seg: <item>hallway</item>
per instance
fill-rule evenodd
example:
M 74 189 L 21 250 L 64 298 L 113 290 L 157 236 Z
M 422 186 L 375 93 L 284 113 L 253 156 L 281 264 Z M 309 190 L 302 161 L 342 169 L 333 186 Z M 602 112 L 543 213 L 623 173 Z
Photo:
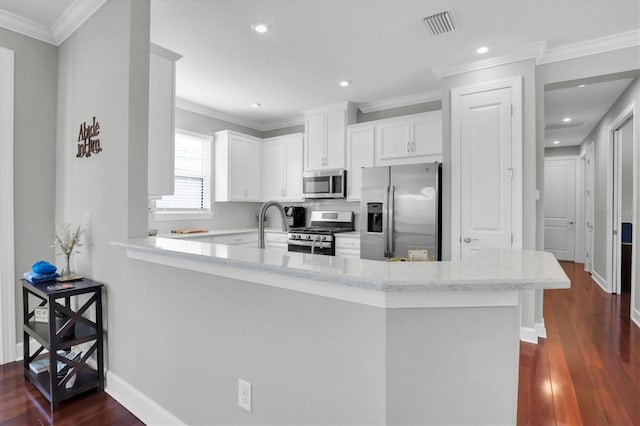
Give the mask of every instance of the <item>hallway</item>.
M 606 294 L 583 270 L 583 264 L 561 263 L 573 285 L 569 290 L 544 290 L 544 316 L 548 339 L 541 339 L 538 345 L 521 343 L 518 418 L 518 425 L 640 425 L 640 329 L 629 320 L 630 292 L 620 296 Z

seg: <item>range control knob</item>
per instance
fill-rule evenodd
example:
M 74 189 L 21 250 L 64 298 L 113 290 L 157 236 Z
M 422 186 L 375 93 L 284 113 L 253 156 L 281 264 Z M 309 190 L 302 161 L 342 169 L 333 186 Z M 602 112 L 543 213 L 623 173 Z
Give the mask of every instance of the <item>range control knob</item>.
M 306 235 L 306 240 L 311 240 L 311 235 Z

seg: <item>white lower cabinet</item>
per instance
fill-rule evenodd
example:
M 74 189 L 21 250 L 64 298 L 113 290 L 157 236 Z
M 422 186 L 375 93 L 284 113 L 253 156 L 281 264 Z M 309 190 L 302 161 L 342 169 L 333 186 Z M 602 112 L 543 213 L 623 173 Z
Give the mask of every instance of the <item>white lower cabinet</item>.
M 335 234 L 335 240 L 336 256 L 348 257 L 353 258 L 360 258 L 360 238 L 359 234 L 355 233 L 356 234 Z
M 215 164 L 214 179 L 216 201 L 250 201 L 254 202 L 261 201 L 261 194 L 262 140 L 254 137 L 231 131 L 226 130 L 215 133 L 215 151 L 214 160 Z
M 272 200 L 281 201 L 303 201 L 302 188 L 303 154 L 303 134 L 292 134 L 288 135 L 266 139 L 263 140 L 262 163 L 262 197 L 264 201 Z
M 188 240 L 218 244 L 235 245 L 244 245 L 251 246 L 255 244 L 257 248 L 258 235 L 257 232 L 247 232 L 241 233 L 215 235 L 185 237 L 182 239 Z
M 288 238 L 288 234 L 283 232 L 267 232 L 265 235 L 265 248 L 270 249 L 280 249 L 287 250 L 288 248 L 287 244 Z

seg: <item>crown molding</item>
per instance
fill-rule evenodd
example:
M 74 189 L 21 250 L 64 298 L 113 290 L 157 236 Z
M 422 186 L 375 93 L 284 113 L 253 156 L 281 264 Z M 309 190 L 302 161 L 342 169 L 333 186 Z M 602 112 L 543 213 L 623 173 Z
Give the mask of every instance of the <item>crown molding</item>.
M 528 59 L 535 59 L 536 63 L 542 56 L 546 47 L 546 42 L 542 41 L 526 45 L 519 48 L 511 53 L 505 55 L 493 57 L 477 61 L 449 66 L 437 67 L 432 67 L 432 71 L 437 77 L 442 78 L 454 75 L 493 67 Z
M 4 10 L 0 9 L 0 27 L 10 30 L 15 32 L 47 43 L 58 47 L 83 24 L 99 9 L 108 1 L 106 0 L 75 0 L 50 27 Z
M 23 17 L 4 10 L 0 9 L 0 27 L 7 29 L 12 31 L 44 42 L 49 44 L 58 45 L 49 28 L 44 25 Z
M 628 32 L 613 35 L 549 49 L 545 51 L 542 57 L 538 60 L 538 64 L 544 64 L 567 60 L 590 55 L 636 46 L 640 46 L 640 30 L 633 30 Z
M 442 100 L 442 93 L 440 89 L 435 91 L 418 93 L 416 94 L 400 97 L 377 101 L 365 102 L 357 104 L 361 112 L 367 113 L 401 107 L 423 103 L 438 101 Z
M 50 29 L 52 35 L 58 46 L 61 44 L 70 36 L 82 25 L 98 10 L 108 1 L 106 0 L 75 0 L 53 24 Z
M 290 127 L 301 125 L 304 125 L 304 116 L 301 116 L 288 119 L 280 120 L 263 125 L 261 129 L 257 129 L 263 131 L 268 131 Z
M 238 125 L 250 128 L 259 131 L 263 131 L 264 125 L 237 117 L 233 115 L 199 104 L 180 98 L 176 98 L 175 107 L 188 111 L 203 115 L 208 117 L 225 121 Z

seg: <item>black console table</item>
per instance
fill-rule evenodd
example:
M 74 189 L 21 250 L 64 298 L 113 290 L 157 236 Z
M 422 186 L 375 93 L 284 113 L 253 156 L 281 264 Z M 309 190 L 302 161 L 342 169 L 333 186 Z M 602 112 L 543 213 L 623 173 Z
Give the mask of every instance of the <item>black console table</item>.
M 26 378 L 34 384 L 50 403 L 52 412 L 57 409 L 60 402 L 84 392 L 95 389 L 101 392 L 104 388 L 103 339 L 102 308 L 102 284 L 86 279 L 73 282 L 74 288 L 59 290 L 50 290 L 46 287 L 57 283 L 55 281 L 33 284 L 23 280 L 23 319 L 24 373 Z M 81 344 L 93 341 L 91 348 L 83 353 L 75 362 L 55 353 L 59 350 L 69 351 L 72 346 Z M 35 296 L 40 301 L 39 307 L 48 306 L 48 323 L 35 321 L 35 309 L 29 309 L 29 295 Z M 30 363 L 42 357 L 41 352 L 48 350 L 49 370 L 37 373 L 31 370 Z M 71 299 L 80 295 L 87 295 L 88 299 L 77 311 L 71 310 Z M 68 365 L 68 371 L 60 379 L 55 372 L 58 360 Z M 95 323 L 82 315 L 94 304 L 96 317 Z M 56 331 L 56 313 L 67 316 L 68 320 Z M 97 369 L 92 368 L 86 361 L 96 352 Z M 31 355 L 30 338 L 34 339 L 40 347 Z M 69 389 L 66 385 L 75 375 L 75 383 Z M 64 298 L 63 305 L 58 301 Z

